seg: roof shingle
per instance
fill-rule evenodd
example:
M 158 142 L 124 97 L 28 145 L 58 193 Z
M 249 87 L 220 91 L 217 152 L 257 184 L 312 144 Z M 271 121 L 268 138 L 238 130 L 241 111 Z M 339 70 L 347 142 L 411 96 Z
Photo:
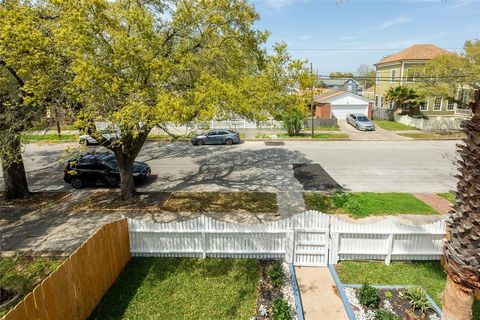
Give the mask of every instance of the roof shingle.
M 409 47 L 406 49 L 392 55 L 386 57 L 380 60 L 377 64 L 389 63 L 404 60 L 430 60 L 439 55 L 452 53 L 444 49 L 431 44 L 418 44 Z

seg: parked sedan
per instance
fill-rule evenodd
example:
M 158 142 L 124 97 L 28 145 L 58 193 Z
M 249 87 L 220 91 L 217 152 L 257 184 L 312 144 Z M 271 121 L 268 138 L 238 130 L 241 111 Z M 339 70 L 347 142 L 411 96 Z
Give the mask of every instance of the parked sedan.
M 193 145 L 214 144 L 225 144 L 230 145 L 236 143 L 240 143 L 240 137 L 239 133 L 232 130 L 226 129 L 218 129 L 216 130 L 211 130 L 203 134 L 192 137 L 191 141 Z
M 375 130 L 375 126 L 371 120 L 366 116 L 362 114 L 357 113 L 355 114 L 349 114 L 346 119 L 347 123 L 351 124 L 353 126 L 358 130 L 366 130 L 371 131 Z
M 79 189 L 85 186 L 90 185 L 118 186 L 120 182 L 120 175 L 118 165 L 114 155 L 108 152 L 101 153 L 88 153 L 81 155 L 75 159 L 69 160 L 64 171 L 64 181 L 71 184 L 74 188 Z M 151 169 L 148 164 L 141 162 L 134 162 L 132 170 L 132 174 L 135 181 L 144 180 L 150 175 Z

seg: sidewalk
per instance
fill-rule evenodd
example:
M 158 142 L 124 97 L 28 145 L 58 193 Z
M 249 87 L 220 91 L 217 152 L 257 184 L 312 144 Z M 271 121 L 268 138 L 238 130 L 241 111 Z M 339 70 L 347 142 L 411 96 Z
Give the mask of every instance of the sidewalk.
M 418 194 L 413 194 L 416 198 L 424 202 L 433 208 L 441 214 L 443 215 L 447 215 L 451 209 L 452 207 L 452 203 L 438 195 L 433 193 L 432 194 L 424 193 L 416 193 Z
M 341 299 L 329 270 L 327 267 L 295 267 L 296 278 L 299 286 L 304 316 L 306 320 L 348 320 L 348 317 Z

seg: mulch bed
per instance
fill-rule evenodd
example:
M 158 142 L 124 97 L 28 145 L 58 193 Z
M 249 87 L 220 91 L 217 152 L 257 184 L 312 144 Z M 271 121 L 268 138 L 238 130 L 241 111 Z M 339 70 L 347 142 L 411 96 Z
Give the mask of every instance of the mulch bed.
M 416 319 L 420 320 L 429 319 L 430 316 L 438 315 L 433 308 L 429 310 L 424 314 L 419 311 L 413 311 L 409 300 L 401 295 L 404 289 L 378 289 L 379 303 L 379 309 L 384 309 L 392 311 L 401 319 Z M 347 293 L 347 296 L 351 304 L 352 310 L 358 319 L 368 319 L 367 313 L 375 311 L 362 305 L 358 301 L 358 289 L 346 288 L 346 290 L 353 290 L 357 301 L 352 301 L 352 296 Z M 391 293 L 391 297 L 386 297 L 390 295 Z
M 270 280 L 268 276 L 268 270 L 270 266 L 275 262 L 273 261 L 260 261 L 261 269 L 261 281 L 258 288 L 259 292 L 258 294 L 256 310 L 255 319 L 258 320 L 264 320 L 271 319 L 270 311 L 274 300 L 280 298 L 280 300 L 283 296 L 281 288 L 276 288 L 271 285 Z M 261 306 L 265 307 L 269 312 L 268 316 L 263 316 L 260 312 Z

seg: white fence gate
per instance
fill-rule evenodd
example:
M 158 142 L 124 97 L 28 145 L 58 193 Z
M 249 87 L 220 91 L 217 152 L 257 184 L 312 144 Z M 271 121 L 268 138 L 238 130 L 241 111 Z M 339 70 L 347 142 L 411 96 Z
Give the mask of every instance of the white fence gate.
M 132 256 L 208 257 L 230 258 L 283 259 L 298 266 L 323 266 L 336 263 L 340 260 L 383 260 L 388 264 L 392 260 L 431 260 L 440 258 L 442 250 L 442 239 L 445 232 L 444 219 L 428 225 L 416 226 L 407 225 L 388 219 L 372 224 L 359 224 L 342 221 L 336 217 L 313 211 L 309 211 L 283 220 L 262 224 L 241 224 L 222 222 L 206 216 L 202 216 L 187 221 L 167 223 L 158 223 L 129 219 L 130 246 Z

